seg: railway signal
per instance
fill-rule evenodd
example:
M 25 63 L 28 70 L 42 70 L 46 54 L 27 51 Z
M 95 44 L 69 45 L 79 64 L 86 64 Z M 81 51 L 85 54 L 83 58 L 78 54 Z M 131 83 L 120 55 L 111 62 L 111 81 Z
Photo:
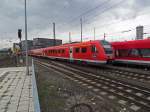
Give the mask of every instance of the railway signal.
M 18 37 L 20 40 L 21 43 L 22 33 L 22 29 L 18 29 Z
M 104 32 L 104 41 L 106 38 L 106 34 Z

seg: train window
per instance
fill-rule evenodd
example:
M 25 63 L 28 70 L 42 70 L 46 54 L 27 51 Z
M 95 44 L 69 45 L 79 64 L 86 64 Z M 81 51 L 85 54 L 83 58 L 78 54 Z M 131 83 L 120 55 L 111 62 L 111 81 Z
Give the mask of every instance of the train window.
M 75 48 L 75 52 L 78 53 L 80 52 L 80 48 Z
M 140 49 L 140 50 L 142 57 L 150 57 L 150 49 Z
M 63 50 L 61 48 L 60 53 L 63 53 Z
M 61 53 L 61 50 L 58 50 L 58 53 Z
M 128 49 L 119 49 L 118 52 L 118 56 L 121 57 L 128 57 L 129 55 L 130 50 Z
M 104 45 L 110 45 L 110 43 L 104 40 L 101 40 L 101 44 Z
M 112 54 L 113 52 L 111 48 L 104 48 L 106 54 Z
M 54 50 L 55 55 L 57 52 L 57 50 Z
M 91 46 L 91 52 L 94 53 L 97 51 L 95 45 Z
M 65 53 L 65 50 L 63 48 L 62 53 Z
M 140 56 L 139 50 L 137 49 L 131 49 L 130 53 L 130 57 L 131 56 L 135 57 Z
M 81 49 L 82 53 L 86 53 L 87 49 L 88 48 L 84 47 Z

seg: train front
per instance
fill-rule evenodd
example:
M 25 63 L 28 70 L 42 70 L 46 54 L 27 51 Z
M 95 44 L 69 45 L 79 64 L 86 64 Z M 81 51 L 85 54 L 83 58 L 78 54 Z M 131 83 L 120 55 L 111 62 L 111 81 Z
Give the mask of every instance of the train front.
M 104 49 L 105 53 L 107 57 L 107 63 L 110 63 L 114 60 L 113 49 L 111 45 L 108 41 L 104 40 L 102 40 L 100 41 Z

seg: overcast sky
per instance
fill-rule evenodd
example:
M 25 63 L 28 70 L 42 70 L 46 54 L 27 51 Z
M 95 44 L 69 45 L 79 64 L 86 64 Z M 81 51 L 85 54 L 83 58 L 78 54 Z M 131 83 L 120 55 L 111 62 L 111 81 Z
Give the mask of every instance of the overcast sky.
M 150 33 L 150 19 L 149 21 L 150 15 L 150 0 L 27 0 L 28 25 L 28 38 L 31 39 L 38 37 L 45 38 L 52 38 L 52 23 L 55 22 L 56 24 L 56 37 L 63 40 L 63 42 L 68 42 L 68 32 L 71 32 L 72 36 L 72 41 L 80 41 L 80 19 L 82 16 L 83 24 L 83 40 L 85 41 L 93 39 L 93 30 L 95 26 L 96 30 L 96 39 L 103 39 L 103 34 L 106 33 L 106 39 L 110 41 L 130 40 L 135 38 L 135 27 L 139 25 L 144 25 L 145 27 L 144 31 L 147 33 Z M 12 42 L 18 42 L 17 33 L 18 28 L 23 29 L 23 40 L 24 38 L 24 0 L 0 0 L 0 39 L 1 39 L 0 43 L 0 47 L 11 46 Z M 129 30 L 133 30 L 129 32 L 124 32 Z M 145 37 L 150 35 L 146 34 Z

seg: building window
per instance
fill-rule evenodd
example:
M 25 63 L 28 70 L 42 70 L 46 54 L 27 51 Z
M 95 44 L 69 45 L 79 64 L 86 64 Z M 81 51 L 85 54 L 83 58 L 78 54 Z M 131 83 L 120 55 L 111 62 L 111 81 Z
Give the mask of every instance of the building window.
M 75 52 L 78 53 L 80 52 L 80 48 L 75 48 Z
M 83 52 L 81 53 L 86 53 L 87 52 L 87 48 L 85 47 L 83 47 L 81 51 Z

